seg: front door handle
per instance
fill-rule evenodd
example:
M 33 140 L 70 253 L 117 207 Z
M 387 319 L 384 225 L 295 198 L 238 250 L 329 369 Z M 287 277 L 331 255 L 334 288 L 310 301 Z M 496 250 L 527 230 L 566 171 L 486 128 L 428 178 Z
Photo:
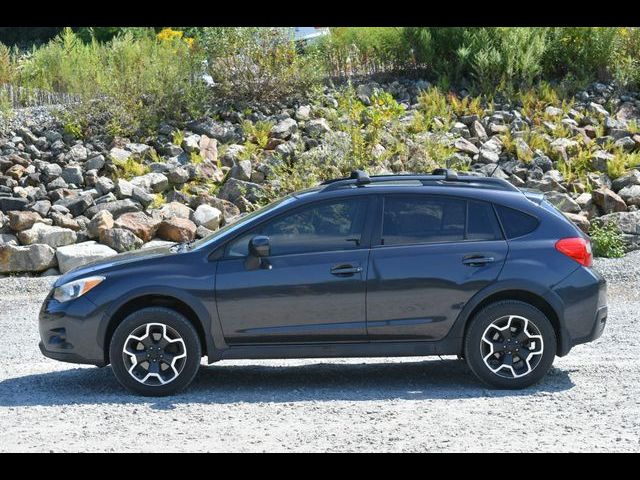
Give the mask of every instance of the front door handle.
M 494 257 L 478 256 L 468 256 L 463 258 L 462 263 L 469 266 L 481 266 L 495 261 Z
M 342 264 L 331 267 L 330 273 L 334 275 L 341 276 L 347 276 L 362 272 L 362 266 L 356 266 L 349 264 Z

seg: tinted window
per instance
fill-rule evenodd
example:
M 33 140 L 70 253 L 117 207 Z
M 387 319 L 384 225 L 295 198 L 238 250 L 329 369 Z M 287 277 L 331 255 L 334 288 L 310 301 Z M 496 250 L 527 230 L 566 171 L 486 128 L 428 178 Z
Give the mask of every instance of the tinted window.
M 271 255 L 281 255 L 357 248 L 361 240 L 366 213 L 367 199 L 357 198 L 319 204 L 300 209 L 271 221 L 234 241 L 229 248 L 228 255 L 233 257 L 246 256 L 248 252 L 248 243 L 251 237 L 258 234 L 269 236 L 271 245 Z
M 496 205 L 496 209 L 505 232 L 507 238 L 514 238 L 522 236 L 532 232 L 538 226 L 538 220 L 534 217 L 514 209 L 507 207 Z
M 460 241 L 464 240 L 466 202 L 462 200 L 420 196 L 390 196 L 385 198 L 382 237 L 384 245 L 392 245 L 431 242 L 443 242 Z
M 498 222 L 491 204 L 484 202 L 468 201 L 468 214 L 467 231 L 466 240 L 493 240 L 502 238 Z

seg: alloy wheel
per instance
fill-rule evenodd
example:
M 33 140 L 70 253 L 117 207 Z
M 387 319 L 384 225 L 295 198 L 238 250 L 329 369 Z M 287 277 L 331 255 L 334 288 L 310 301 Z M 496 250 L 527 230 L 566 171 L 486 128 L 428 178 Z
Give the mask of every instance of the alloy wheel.
M 176 379 L 184 368 L 187 357 L 187 349 L 184 341 L 175 329 L 162 323 L 146 323 L 136 328 L 125 340 L 122 353 L 125 366 L 130 376 L 142 384 L 152 386 L 165 385 Z
M 504 378 L 517 378 L 522 377 L 532 372 L 541 361 L 544 350 L 544 345 L 541 333 L 534 323 L 524 317 L 515 315 L 508 315 L 497 318 L 484 330 L 480 347 L 483 360 L 486 366 L 495 374 Z

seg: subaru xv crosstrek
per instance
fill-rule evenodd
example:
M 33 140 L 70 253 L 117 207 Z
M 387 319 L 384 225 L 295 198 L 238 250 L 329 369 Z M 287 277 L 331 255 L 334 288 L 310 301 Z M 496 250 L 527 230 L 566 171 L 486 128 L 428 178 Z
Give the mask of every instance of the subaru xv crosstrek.
M 538 382 L 549 370 L 556 355 L 565 356 L 573 346 L 600 338 L 607 320 L 606 281 L 592 267 L 590 240 L 538 193 L 518 189 L 502 179 L 459 174 L 440 169 L 433 174 L 372 176 L 357 170 L 349 178 L 334 180 L 287 196 L 197 241 L 123 254 L 76 269 L 58 278 L 42 307 L 39 320 L 41 353 L 56 360 L 104 366 L 111 364 L 118 382 L 134 393 L 152 396 L 169 395 L 189 386 L 206 355 L 206 364 L 225 359 L 251 359 L 455 355 L 465 359 L 473 374 L 494 388 L 523 388 Z

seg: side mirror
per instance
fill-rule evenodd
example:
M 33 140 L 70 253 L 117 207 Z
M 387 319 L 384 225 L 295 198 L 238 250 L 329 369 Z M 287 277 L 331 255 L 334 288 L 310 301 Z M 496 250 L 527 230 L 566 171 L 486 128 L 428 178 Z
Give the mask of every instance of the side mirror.
M 266 236 L 259 235 L 252 237 L 249 243 L 249 254 L 252 256 L 261 258 L 264 257 L 268 257 L 270 254 L 270 239 Z

